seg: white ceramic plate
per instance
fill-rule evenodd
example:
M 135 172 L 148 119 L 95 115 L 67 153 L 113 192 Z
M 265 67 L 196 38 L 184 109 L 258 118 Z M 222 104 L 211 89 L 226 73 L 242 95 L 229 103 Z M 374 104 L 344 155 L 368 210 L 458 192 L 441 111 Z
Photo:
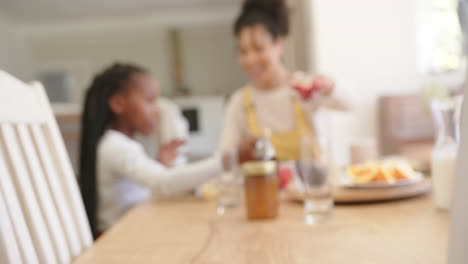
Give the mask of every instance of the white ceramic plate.
M 354 183 L 352 180 L 345 171 L 343 171 L 339 182 L 341 186 L 348 188 L 379 188 L 398 187 L 410 185 L 421 181 L 425 178 L 423 174 L 419 172 L 415 172 L 409 179 L 398 180 L 393 183 L 383 182 L 358 183 Z

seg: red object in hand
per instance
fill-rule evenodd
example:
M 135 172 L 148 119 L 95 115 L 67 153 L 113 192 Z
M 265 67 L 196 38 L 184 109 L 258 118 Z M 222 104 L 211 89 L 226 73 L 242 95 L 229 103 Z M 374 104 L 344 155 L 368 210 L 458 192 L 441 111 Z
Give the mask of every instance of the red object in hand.
M 293 85 L 293 87 L 300 95 L 302 99 L 306 100 L 312 98 L 315 93 L 319 91 L 321 87 L 320 85 L 320 81 L 319 79 L 315 79 L 310 85 L 306 86 L 301 85 L 297 84 L 298 85 Z
M 281 189 L 282 189 L 286 188 L 288 184 L 291 180 L 293 176 L 293 173 L 291 169 L 287 167 L 283 167 L 285 168 L 280 168 L 278 174 L 279 172 L 279 184 Z

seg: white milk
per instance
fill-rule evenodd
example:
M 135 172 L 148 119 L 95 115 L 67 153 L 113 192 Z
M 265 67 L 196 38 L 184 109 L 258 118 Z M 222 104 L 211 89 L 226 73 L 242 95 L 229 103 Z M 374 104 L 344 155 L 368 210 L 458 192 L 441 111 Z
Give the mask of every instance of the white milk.
M 443 148 L 433 151 L 432 156 L 432 160 L 431 164 L 433 187 L 435 202 L 437 208 L 444 209 L 449 209 L 451 204 L 453 182 L 457 157 L 457 150 L 456 146 L 448 146 Z

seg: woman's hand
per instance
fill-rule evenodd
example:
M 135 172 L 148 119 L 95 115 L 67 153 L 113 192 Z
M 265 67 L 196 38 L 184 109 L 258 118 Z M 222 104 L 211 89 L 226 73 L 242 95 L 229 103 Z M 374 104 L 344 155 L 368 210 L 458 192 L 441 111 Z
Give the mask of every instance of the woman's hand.
M 313 82 L 313 85 L 317 87 L 316 89 L 321 92 L 322 95 L 328 96 L 332 94 L 335 88 L 335 84 L 333 80 L 331 78 L 321 75 L 320 75 L 316 77 Z
M 254 159 L 254 155 L 255 145 L 258 139 L 252 136 L 248 136 L 241 142 L 239 146 L 235 151 L 231 151 L 224 153 L 223 152 L 222 161 L 224 170 L 230 170 L 232 165 L 236 162 L 240 164 Z M 233 156 L 233 155 L 238 155 L 234 157 Z
M 163 145 L 159 150 L 159 154 L 157 160 L 162 164 L 167 167 L 173 166 L 172 165 L 175 160 L 176 160 L 179 153 L 178 150 L 180 146 L 186 143 L 186 140 L 177 139 L 173 140 L 168 143 Z
M 314 78 L 310 76 L 303 73 L 296 73 L 293 77 L 292 83 L 292 87 L 298 92 L 303 100 L 308 100 L 314 97 L 318 93 L 323 95 L 328 96 L 332 94 L 335 88 L 335 84 L 333 80 L 328 77 L 323 75 L 319 75 Z
M 254 154 L 256 142 L 257 142 L 258 138 L 251 136 L 249 136 L 242 140 L 238 148 L 238 162 L 241 164 L 247 161 L 255 159 L 254 158 Z

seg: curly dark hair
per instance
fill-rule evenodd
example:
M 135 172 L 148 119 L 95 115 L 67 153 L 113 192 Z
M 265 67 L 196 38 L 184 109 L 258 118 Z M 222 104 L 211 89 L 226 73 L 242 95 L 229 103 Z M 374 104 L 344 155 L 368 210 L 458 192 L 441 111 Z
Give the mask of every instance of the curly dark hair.
M 234 24 L 234 32 L 235 36 L 238 36 L 241 30 L 245 27 L 260 24 L 264 26 L 271 35 L 273 39 L 277 39 L 279 37 L 287 36 L 289 32 L 289 10 L 284 0 L 245 0 L 243 4 L 241 12 Z

